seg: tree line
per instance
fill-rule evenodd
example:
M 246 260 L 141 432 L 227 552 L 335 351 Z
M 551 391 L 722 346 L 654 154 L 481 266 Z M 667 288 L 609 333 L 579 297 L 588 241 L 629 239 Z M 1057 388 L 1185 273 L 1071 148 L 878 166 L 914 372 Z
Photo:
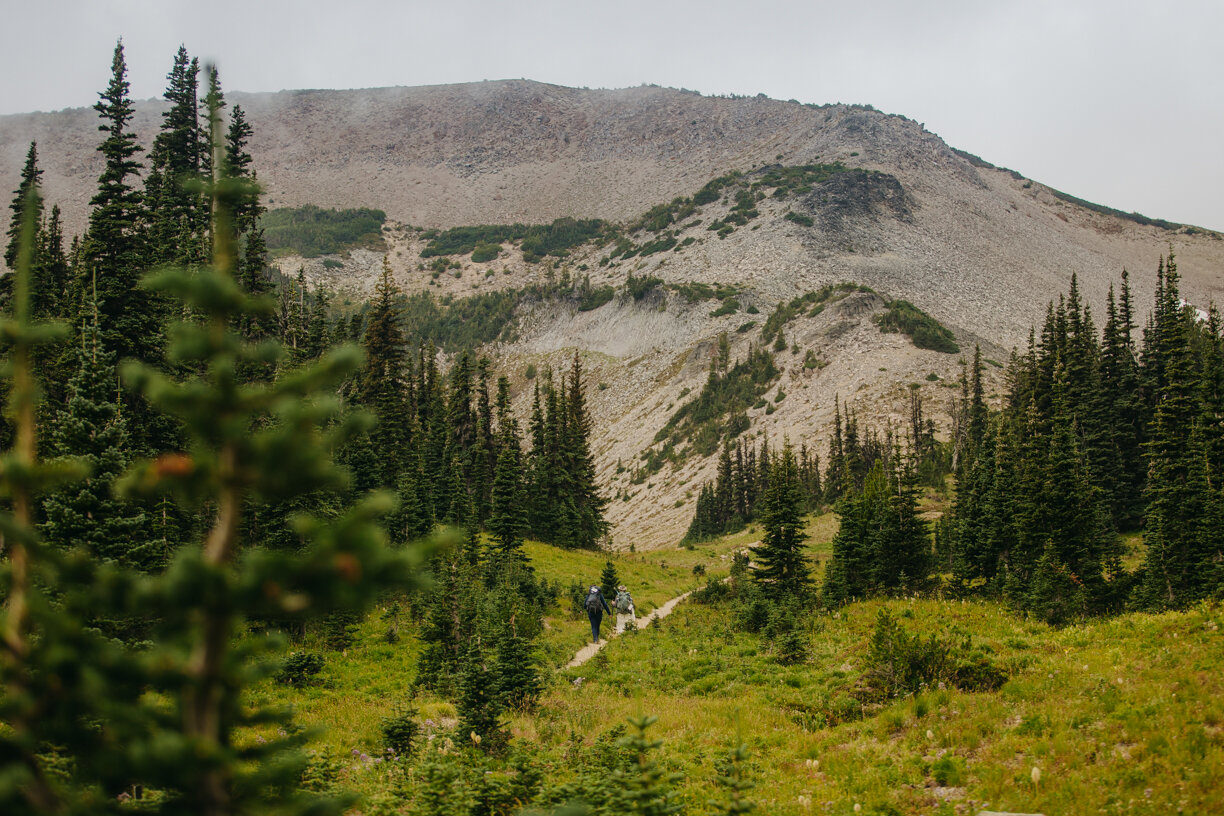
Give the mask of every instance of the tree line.
M 940 530 L 940 558 L 957 588 L 999 595 L 1013 604 L 1054 621 L 1124 608 L 1173 609 L 1221 593 L 1224 583 L 1220 474 L 1224 463 L 1224 341 L 1220 317 L 1214 305 L 1203 315 L 1181 298 L 1176 262 L 1171 254 L 1157 266 L 1154 308 L 1137 340 L 1128 275 L 1124 271 L 1118 293 L 1110 287 L 1100 333 L 1073 277 L 1068 293 L 1049 305 L 1040 333 L 1032 332 L 1026 352 L 1013 355 L 1008 368 L 1008 394 L 999 410 L 987 409 L 975 385 L 958 470 L 958 493 L 953 511 Z M 1126 570 L 1118 531 L 1142 530 L 1145 555 L 1136 570 Z
M 1224 326 L 1215 307 L 1201 313 L 1181 298 L 1176 262 L 1170 254 L 1156 269 L 1155 307 L 1138 340 L 1128 274 L 1124 272 L 1117 292 L 1111 284 L 1100 331 L 1073 275 L 1068 293 L 1049 305 L 1040 332 L 1033 330 L 1024 353 L 1013 353 L 1006 371 L 1007 393 L 994 409 L 985 400 L 980 348 L 961 376 L 961 398 L 954 403 L 952 440 L 940 443 L 914 389 L 904 451 L 892 432 L 860 434 L 855 418 L 837 406 L 823 477 L 804 449 L 793 480 L 794 513 L 832 504 L 840 520 L 820 597 L 831 606 L 870 594 L 935 590 L 991 596 L 1054 623 L 1120 610 L 1177 608 L 1224 593 L 1224 518 L 1219 474 L 1224 466 Z M 726 533 L 765 518 L 754 502 L 773 478 L 774 457 L 760 456 L 742 443 L 724 446 L 717 478 L 702 488 L 688 538 L 693 541 Z M 953 506 L 932 529 L 917 513 L 919 485 L 940 485 L 949 472 L 955 477 Z M 1143 561 L 1131 570 L 1125 565 L 1122 533 L 1142 532 Z M 796 589 L 810 583 L 799 569 Z M 766 524 L 762 552 L 773 533 Z

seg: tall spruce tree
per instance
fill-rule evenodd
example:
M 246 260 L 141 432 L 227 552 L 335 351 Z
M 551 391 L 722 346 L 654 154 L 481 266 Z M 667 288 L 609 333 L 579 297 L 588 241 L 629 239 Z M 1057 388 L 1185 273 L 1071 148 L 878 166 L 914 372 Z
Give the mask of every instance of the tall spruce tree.
M 12 214 L 6 234 L 7 241 L 4 253 L 4 263 L 13 270 L 16 266 L 27 211 L 31 212 L 35 224 L 42 222 L 43 202 L 39 186 L 44 171 L 38 167 L 37 143 L 32 141 L 29 147 L 18 187 L 15 191 L 10 207 Z
M 375 291 L 375 301 L 370 311 L 365 339 L 366 363 L 357 383 L 356 398 L 358 402 L 372 410 L 379 420 L 379 427 L 371 436 L 380 466 L 381 484 L 394 486 L 402 469 L 405 452 L 411 442 L 408 438 L 405 421 L 408 407 L 406 403 L 406 349 L 397 296 L 399 291 L 392 280 L 389 261 L 384 257 L 381 277 Z M 309 342 L 304 353 L 309 354 Z
M 147 267 L 143 197 L 135 185 L 141 165 L 136 158 L 141 149 L 130 127 L 133 111 L 123 47 L 122 42 L 115 47 L 110 81 L 94 107 L 103 121 L 99 128 L 106 136 L 97 149 L 104 158 L 104 169 L 99 178 L 97 191 L 92 199 L 88 230 L 82 248 L 83 263 L 79 270 L 87 284 L 81 287 L 83 292 L 96 291 L 104 347 L 119 359 L 132 358 L 157 364 L 162 358 L 161 315 L 155 295 L 138 285 L 142 273 Z
M 150 245 L 149 261 L 153 264 L 197 264 L 203 261 L 208 251 L 205 203 L 198 187 L 201 168 L 201 151 L 207 147 L 198 120 L 198 62 L 189 56 L 184 46 L 180 46 L 173 62 L 164 96 L 168 104 L 160 129 L 149 152 L 149 172 L 145 182 L 144 199 L 148 208 Z
M 516 427 L 512 419 L 503 422 L 496 470 L 493 481 L 488 527 L 493 539 L 493 547 L 500 561 L 526 563 L 526 557 L 522 550 L 523 537 L 527 526 L 527 521 L 522 480 L 522 467 L 521 454 Z
M 126 422 L 118 408 L 118 379 L 111 354 L 102 348 L 96 324 L 85 327 L 77 353 L 77 370 L 68 385 L 68 401 L 53 422 L 50 448 L 57 456 L 74 457 L 90 470 L 87 478 L 48 494 L 44 502 L 42 531 L 48 541 L 65 549 L 82 548 L 95 558 L 150 572 L 166 563 L 170 549 L 154 541 L 145 512 L 113 496 L 116 481 L 125 470 L 131 457 Z
M 594 458 L 590 450 L 591 420 L 586 408 L 585 386 L 580 356 L 575 352 L 569 373 L 561 443 L 563 447 L 563 463 L 570 472 L 568 482 L 572 492 L 569 499 L 576 512 L 577 527 L 574 544 L 583 548 L 595 548 L 608 530 L 608 524 L 604 517 L 607 501 L 601 494 L 596 480 Z
M 1182 606 L 1202 595 L 1212 546 L 1209 542 L 1214 532 L 1206 529 L 1209 518 L 1209 481 L 1206 477 L 1206 453 L 1199 418 L 1199 383 L 1191 346 L 1195 326 L 1191 310 L 1181 303 L 1176 265 L 1171 255 L 1163 268 L 1147 357 L 1160 369 L 1148 378 L 1154 388 L 1155 409 L 1147 451 L 1149 464 L 1148 503 L 1144 526 L 1147 549 L 1141 591 L 1143 604 L 1157 608 Z
M 807 537 L 802 516 L 803 498 L 793 449 L 788 442 L 771 468 L 769 485 L 765 493 L 760 517 L 764 532 L 761 545 L 756 551 L 754 556 L 760 565 L 753 576 L 765 592 L 773 598 L 803 597 L 809 590 L 811 582 L 808 559 L 803 550 L 803 543 Z

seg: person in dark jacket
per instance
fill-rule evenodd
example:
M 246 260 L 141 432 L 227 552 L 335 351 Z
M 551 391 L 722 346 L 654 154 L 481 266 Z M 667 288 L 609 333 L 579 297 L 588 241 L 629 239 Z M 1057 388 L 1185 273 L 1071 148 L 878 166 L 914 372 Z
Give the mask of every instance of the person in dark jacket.
M 598 586 L 591 586 L 585 602 L 585 606 L 591 625 L 593 642 L 598 642 L 600 638 L 600 628 L 603 615 L 605 611 L 610 615 L 611 611 Z

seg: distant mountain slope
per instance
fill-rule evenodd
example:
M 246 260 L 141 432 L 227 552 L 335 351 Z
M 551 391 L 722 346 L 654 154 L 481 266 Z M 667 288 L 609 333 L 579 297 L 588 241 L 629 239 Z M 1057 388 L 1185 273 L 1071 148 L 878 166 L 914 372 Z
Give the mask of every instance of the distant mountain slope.
M 1103 297 L 1105 281 L 1124 267 L 1146 271 L 1170 243 L 1180 256 L 1188 295 L 1200 304 L 1220 295 L 1224 241 L 1142 225 L 1062 201 L 1041 185 L 983 166 L 904 117 L 843 105 L 813 107 L 761 98 L 720 98 L 655 87 L 593 92 L 521 80 L 443 86 L 229 95 L 230 103 L 244 106 L 255 128 L 252 150 L 271 205 L 369 206 L 384 209 L 393 220 L 423 226 L 546 221 L 565 215 L 625 220 L 675 196 L 691 194 L 714 175 L 766 165 L 835 161 L 883 171 L 897 178 L 913 203 L 912 220 L 862 228 L 851 241 L 805 241 L 800 267 L 845 267 L 905 293 L 909 284 L 932 291 L 918 299 L 956 323 L 971 324 L 975 314 L 991 313 L 1006 342 L 1017 342 L 1046 298 L 1073 270 L 1081 274 L 1089 298 Z M 82 226 L 98 170 L 96 116 L 89 108 L 0 117 L 0 190 L 13 190 L 28 141 L 39 140 L 47 197 L 63 206 L 69 226 Z M 147 146 L 159 121 L 160 101 L 139 102 L 134 124 Z
M 645 231 L 629 236 L 637 245 L 656 239 L 675 241 L 665 251 L 611 260 L 612 246 L 586 246 L 557 263 L 553 273 L 589 278 L 592 286 L 624 287 L 629 275 L 652 276 L 677 286 L 692 282 L 736 287 L 741 309 L 718 315 L 710 301 L 692 302 L 664 288 L 641 300 L 620 296 L 587 312 L 568 302 L 524 305 L 514 338 L 486 349 L 513 380 L 519 410 L 530 400 L 525 365 L 563 364 L 576 348 L 587 356 L 598 435 L 595 445 L 619 540 L 660 543 L 682 534 L 693 496 L 713 464 L 698 457 L 642 478 L 640 455 L 682 400 L 701 388 L 720 331 L 729 333 L 735 357 L 760 341 L 758 329 L 736 330 L 767 317 L 777 303 L 834 283 L 853 282 L 917 305 L 953 331 L 964 350 L 979 342 L 999 361 L 1027 339 L 1029 329 L 1076 272 L 1086 302 L 1099 306 L 1123 267 L 1131 270 L 1140 323 L 1148 308 L 1157 258 L 1176 252 L 1187 298 L 1201 308 L 1224 297 L 1224 240 L 1209 231 L 1140 221 L 1071 200 L 1049 188 L 950 147 L 915 121 L 858 106 L 813 107 L 761 98 L 718 98 L 653 87 L 594 92 L 518 80 L 434 87 L 228 95 L 246 110 L 256 132 L 250 148 L 270 206 L 376 207 L 387 212 L 391 264 L 404 289 L 463 296 L 548 280 L 550 264 L 526 263 L 511 245 L 491 264 L 458 258 L 460 275 L 423 272 L 425 238 L 405 225 L 440 228 L 484 223 L 544 223 L 565 215 L 629 223 L 657 205 L 694 194 L 713 178 L 738 170 L 750 186 L 778 166 L 842 163 L 844 171 L 783 199 L 763 187 L 758 216 L 731 231 L 711 231 L 738 206 L 725 196 L 708 202 L 667 234 Z M 871 322 L 882 300 L 848 299 L 787 329 L 790 349 L 777 355 L 784 374 L 764 406 L 750 411 L 754 431 L 799 441 L 822 435 L 836 394 L 879 422 L 896 416 L 912 383 L 923 388 L 931 414 L 943 418 L 960 356 L 916 349 L 902 336 L 881 334 Z M 99 169 L 95 113 L 79 110 L 0 117 L 0 192 L 14 189 L 29 140 L 38 139 L 47 199 L 64 207 L 70 228 L 82 227 Z M 361 292 L 381 266 L 381 256 L 356 250 L 342 264 L 284 259 L 287 272 L 303 262 L 312 278 Z M 147 147 L 159 122 L 160 102 L 138 103 L 135 125 Z M 819 358 L 816 367 L 803 365 L 810 349 Z

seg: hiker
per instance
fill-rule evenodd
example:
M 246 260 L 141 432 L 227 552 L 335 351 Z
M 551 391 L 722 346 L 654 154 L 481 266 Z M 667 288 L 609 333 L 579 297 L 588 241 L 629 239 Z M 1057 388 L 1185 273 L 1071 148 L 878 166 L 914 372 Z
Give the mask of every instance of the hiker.
M 591 624 L 593 641 L 597 643 L 600 639 L 600 627 L 604 611 L 610 615 L 611 612 L 598 586 L 591 586 L 585 602 L 585 606 Z
M 617 612 L 616 625 L 615 630 L 618 634 L 623 633 L 628 623 L 633 622 L 636 626 L 634 601 L 624 584 L 617 586 L 617 594 L 614 602 Z

